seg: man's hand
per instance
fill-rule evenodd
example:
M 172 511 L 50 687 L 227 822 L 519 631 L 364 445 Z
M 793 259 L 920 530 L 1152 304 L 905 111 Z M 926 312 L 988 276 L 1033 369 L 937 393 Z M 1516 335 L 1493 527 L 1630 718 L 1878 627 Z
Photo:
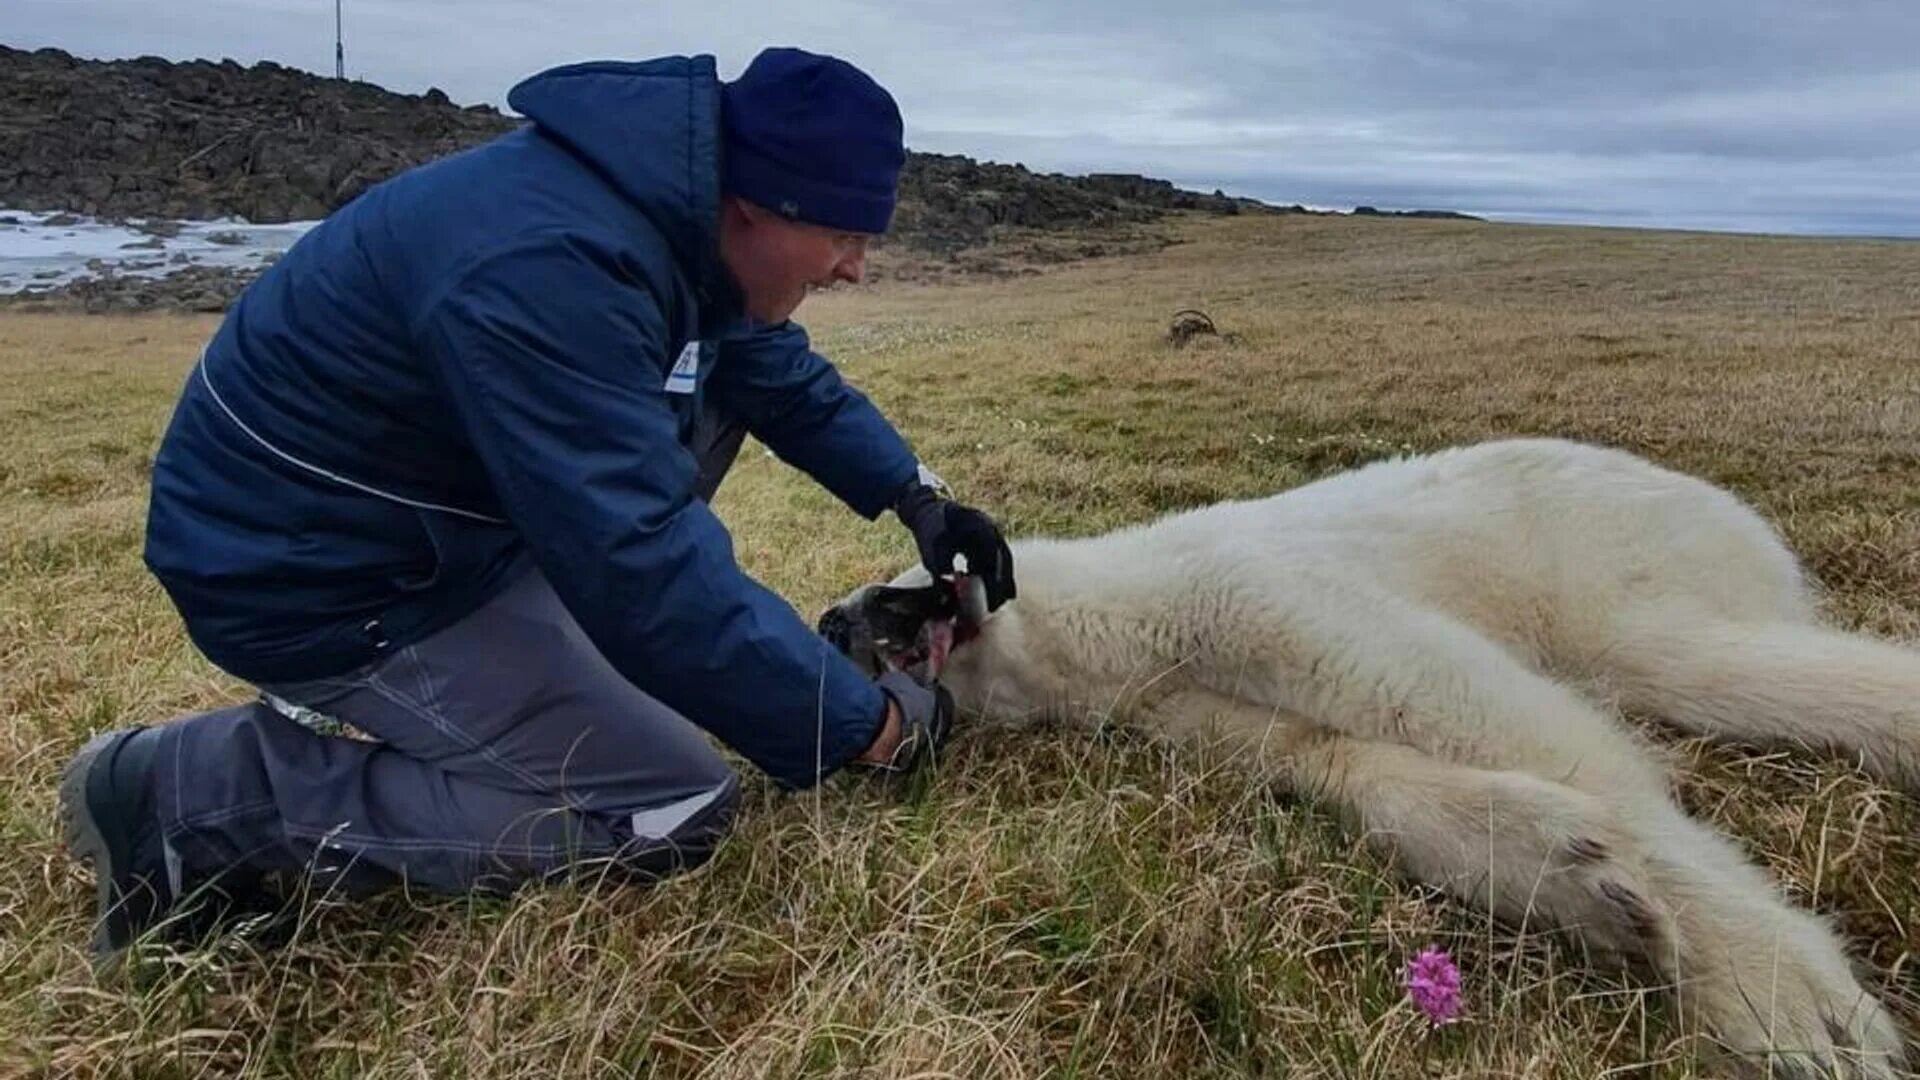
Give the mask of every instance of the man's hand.
M 984 584 L 989 612 L 1017 596 L 1012 554 L 996 522 L 985 513 L 941 496 L 934 488 L 926 485 L 915 485 L 895 503 L 894 510 L 914 536 L 924 565 L 936 579 L 956 573 L 955 555 L 964 556 L 966 574 L 976 577 Z
M 887 713 L 878 735 L 866 751 L 854 760 L 858 763 L 891 772 L 908 772 L 922 761 L 935 758 L 946 742 L 951 730 L 954 706 L 950 693 L 941 685 L 923 686 L 903 671 L 891 671 L 875 680 L 887 699 Z

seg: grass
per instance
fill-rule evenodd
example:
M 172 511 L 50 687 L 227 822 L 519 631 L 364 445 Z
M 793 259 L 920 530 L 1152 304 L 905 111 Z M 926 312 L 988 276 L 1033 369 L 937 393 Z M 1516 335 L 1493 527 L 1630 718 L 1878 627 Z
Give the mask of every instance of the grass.
M 1275 799 L 1232 769 L 1120 731 L 1093 740 L 1058 729 L 963 732 L 937 782 L 898 792 L 848 776 L 793 798 L 753 777 L 739 830 L 707 868 L 654 890 L 563 884 L 504 902 L 391 895 L 365 904 L 310 903 L 291 942 L 269 950 L 242 934 L 96 976 L 84 956 L 90 892 L 58 848 L 53 793 L 59 766 L 91 731 L 234 701 L 243 690 L 197 658 L 139 559 L 147 464 L 181 379 L 214 323 L 206 319 L 73 317 L 0 312 L 0 1011 L 0 1076 L 859 1076 L 863 1077 L 1380 1076 L 1681 1077 L 1721 1071 L 1643 985 L 1588 973 L 1575 946 L 1486 920 L 1408 884 L 1312 807 Z M 803 310 L 817 344 L 887 409 L 940 472 L 1019 533 L 1095 531 L 1215 499 L 1278 489 L 1385 455 L 1500 435 L 1547 432 L 1620 445 L 1730 486 L 1777 520 L 1821 583 L 1840 624 L 1920 641 L 1920 245 L 1357 219 L 1187 221 L 1175 247 L 990 282 L 835 291 Z M 1920 806 L 1838 762 L 1680 741 L 1687 805 L 1739 838 L 1797 899 L 1835 916 L 1879 992 L 1920 1025 Z M 809 614 L 857 582 L 893 573 L 912 553 L 895 523 L 863 523 L 752 446 L 719 498 L 744 564 Z M 1429 1033 L 1397 984 L 1404 960 L 1434 942 L 1450 946 L 1466 973 L 1467 1019 Z M 1166 320 L 1186 306 L 1204 307 L 1233 338 L 1167 346 Z

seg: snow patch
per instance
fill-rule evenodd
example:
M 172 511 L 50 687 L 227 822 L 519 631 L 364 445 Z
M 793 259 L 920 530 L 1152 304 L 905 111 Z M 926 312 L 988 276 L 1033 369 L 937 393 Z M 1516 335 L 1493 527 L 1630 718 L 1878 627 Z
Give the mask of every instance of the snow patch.
M 191 266 L 258 268 L 287 250 L 317 222 L 307 221 L 260 225 L 233 217 L 209 221 L 175 221 L 167 219 L 133 219 L 113 222 L 71 213 L 17 211 L 0 208 L 0 295 L 45 291 L 82 279 L 110 273 L 121 276 L 160 278 Z

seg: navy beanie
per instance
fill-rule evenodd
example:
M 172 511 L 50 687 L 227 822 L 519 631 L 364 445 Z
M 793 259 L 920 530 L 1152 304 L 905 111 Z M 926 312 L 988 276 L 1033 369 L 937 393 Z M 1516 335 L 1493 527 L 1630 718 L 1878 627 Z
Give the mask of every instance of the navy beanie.
M 796 220 L 848 231 L 877 234 L 886 231 L 893 213 L 899 173 L 906 159 L 902 119 L 893 98 L 869 76 L 844 60 L 791 48 L 768 48 L 759 54 L 737 80 L 722 85 L 722 190 Z

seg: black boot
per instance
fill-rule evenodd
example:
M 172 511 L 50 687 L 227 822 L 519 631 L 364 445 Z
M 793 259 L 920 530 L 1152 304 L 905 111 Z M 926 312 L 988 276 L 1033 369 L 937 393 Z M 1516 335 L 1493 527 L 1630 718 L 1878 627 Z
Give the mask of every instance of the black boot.
M 214 871 L 170 863 L 155 800 L 153 780 L 159 733 L 153 728 L 136 727 L 100 734 L 83 746 L 64 768 L 58 797 L 68 850 L 73 857 L 92 866 L 96 879 L 97 901 L 93 952 L 104 962 L 150 931 L 154 940 L 174 942 L 195 941 L 238 919 L 254 923 L 250 934 L 269 946 L 281 938 L 290 914 L 286 895 L 246 867 L 236 866 Z
M 148 728 L 130 728 L 98 735 L 80 749 L 64 769 L 58 793 L 67 847 L 74 858 L 92 865 L 96 878 L 97 904 L 93 949 L 97 956 L 118 952 L 169 915 L 176 901 L 167 870 L 160 822 L 154 803 L 152 778 L 158 733 Z

